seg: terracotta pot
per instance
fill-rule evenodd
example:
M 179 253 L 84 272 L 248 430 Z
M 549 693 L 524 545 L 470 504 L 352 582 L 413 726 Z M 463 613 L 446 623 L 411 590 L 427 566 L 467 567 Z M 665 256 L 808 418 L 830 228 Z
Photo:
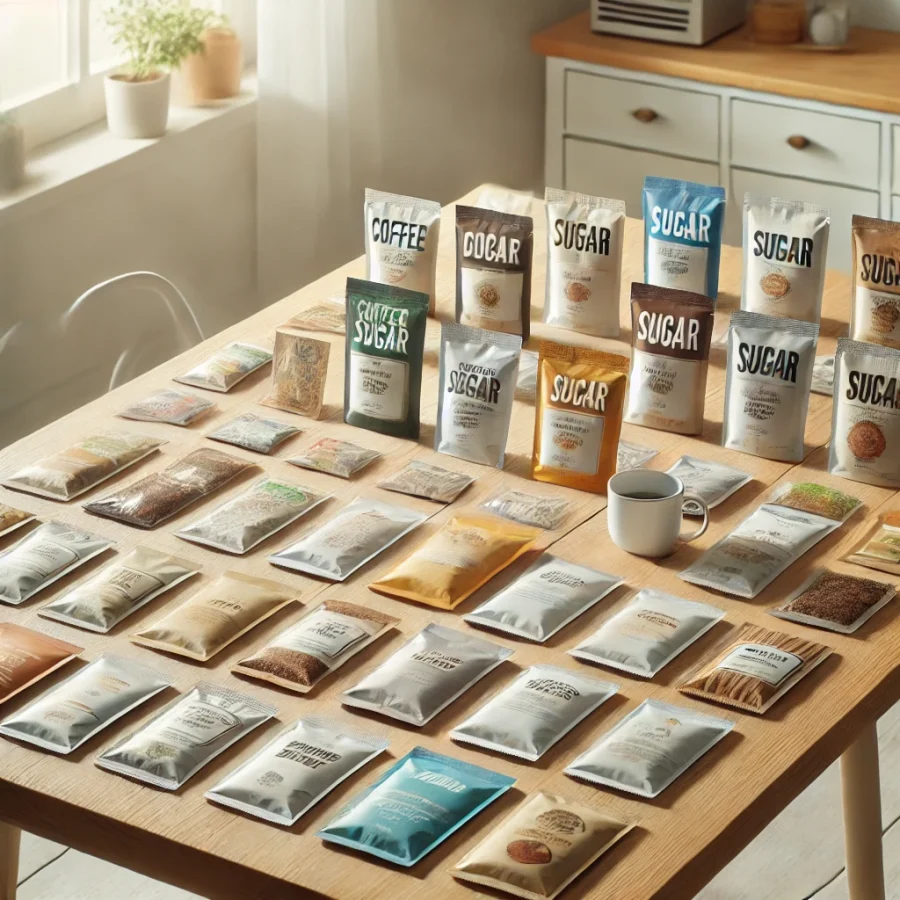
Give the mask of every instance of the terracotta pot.
M 239 92 L 243 65 L 242 43 L 236 33 L 228 28 L 212 28 L 204 31 L 201 36 L 204 46 L 204 52 L 194 54 L 184 60 L 178 72 L 176 95 L 178 102 L 187 105 L 199 105 L 207 102 L 235 97 Z

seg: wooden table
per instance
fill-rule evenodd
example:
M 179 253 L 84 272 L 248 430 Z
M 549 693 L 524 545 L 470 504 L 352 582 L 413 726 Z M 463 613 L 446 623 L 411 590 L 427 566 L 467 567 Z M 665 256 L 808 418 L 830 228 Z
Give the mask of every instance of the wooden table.
M 322 523 L 356 494 L 375 496 L 432 513 L 424 525 L 345 583 L 336 586 L 270 567 L 265 556 L 293 541 L 310 523 L 303 520 L 241 559 L 180 542 L 172 532 L 244 488 L 252 475 L 155 530 L 147 533 L 86 515 L 79 502 L 64 505 L 3 490 L 0 500 L 116 538 L 119 554 L 141 543 L 204 562 L 203 580 L 227 568 L 267 576 L 295 585 L 304 605 L 328 595 L 364 603 L 401 617 L 399 629 L 364 652 L 305 698 L 232 676 L 227 667 L 299 617 L 296 607 L 275 616 L 204 665 L 134 646 L 126 636 L 199 588 L 197 579 L 153 602 L 105 637 L 39 618 L 37 608 L 110 560 L 109 553 L 17 609 L 0 606 L 1 617 L 81 644 L 87 661 L 109 649 L 170 671 L 180 692 L 208 678 L 274 701 L 279 718 L 226 752 L 174 795 L 96 769 L 95 757 L 172 698 L 174 691 L 127 717 L 66 759 L 0 740 L 0 848 L 7 848 L 0 876 L 0 897 L 13 895 L 18 827 L 210 897 L 411 898 L 425 887 L 441 898 L 472 898 L 474 890 L 455 881 L 446 871 L 528 793 L 543 787 L 638 822 L 636 829 L 565 895 L 630 900 L 690 898 L 835 759 L 844 753 L 850 845 L 850 882 L 854 898 L 876 899 L 881 846 L 875 720 L 900 699 L 900 603 L 890 604 L 853 636 L 834 635 L 771 619 L 764 611 L 800 583 L 814 566 L 834 559 L 857 541 L 874 513 L 895 502 L 893 492 L 833 478 L 825 473 L 831 398 L 812 394 L 807 429 L 808 458 L 798 467 L 725 451 L 718 446 L 723 409 L 725 347 L 715 346 L 709 378 L 704 435 L 693 439 L 626 425 L 622 438 L 660 450 L 651 466 L 666 469 L 684 452 L 730 462 L 749 470 L 756 479 L 715 510 L 707 535 L 659 564 L 620 552 L 606 536 L 605 498 L 528 482 L 534 412 L 531 403 L 516 401 L 504 472 L 434 455 L 432 445 L 436 405 L 439 324 L 430 322 L 422 393 L 423 435 L 418 444 L 368 433 L 342 424 L 343 336 L 317 335 L 333 344 L 323 420 L 291 418 L 306 431 L 268 458 L 224 447 L 259 464 L 265 472 L 333 490 L 337 497 L 312 514 Z M 573 497 L 577 508 L 562 530 L 544 533 L 541 548 L 627 578 L 628 589 L 617 592 L 542 646 L 488 636 L 515 649 L 513 657 L 421 730 L 339 708 L 339 694 L 430 621 L 467 629 L 460 617 L 534 561 L 531 553 L 452 613 L 398 601 L 369 592 L 366 584 L 421 542 L 460 508 L 480 502 L 502 484 Z M 833 646 L 837 652 L 762 718 L 728 710 L 736 730 L 656 800 L 647 801 L 595 788 L 562 775 L 563 766 L 645 698 L 654 697 L 715 713 L 721 711 L 678 695 L 676 687 L 719 638 L 746 620 L 814 638 Z M 533 765 L 450 742 L 446 733 L 526 665 L 549 661 L 580 669 L 565 653 L 645 584 L 725 608 L 727 619 L 649 682 L 596 668 L 594 673 L 621 683 L 621 692 Z M 516 787 L 409 871 L 324 845 L 314 834 L 351 797 L 414 746 L 421 745 L 516 776 Z M 211 805 L 203 792 L 298 717 L 311 712 L 337 714 L 361 724 L 386 728 L 392 740 L 388 755 L 344 784 L 290 829 L 281 829 Z M 865 500 L 865 509 L 750 602 L 718 595 L 678 580 L 676 573 L 756 507 L 778 481 L 807 477 L 851 491 Z M 160 454 L 85 496 L 86 500 L 163 467 L 206 441 L 202 435 L 236 413 L 253 409 L 268 387 L 268 376 L 251 377 L 228 395 L 217 395 L 218 413 L 190 429 L 117 420 L 113 412 L 161 387 L 230 339 L 271 339 L 275 326 L 306 305 L 342 291 L 347 275 L 365 275 L 360 258 L 190 351 L 11 446 L 3 453 L 0 476 L 101 426 L 158 433 L 169 441 Z M 414 456 L 479 475 L 477 482 L 450 508 L 382 491 L 376 483 Z M 284 459 L 322 435 L 338 435 L 385 451 L 385 457 L 352 483 L 290 467 Z M 820 353 L 829 352 L 846 326 L 850 291 L 847 278 L 829 274 Z M 452 319 L 454 284 L 453 206 L 444 211 L 438 268 L 438 318 Z M 729 311 L 737 307 L 741 251 L 725 247 L 716 337 L 723 336 Z M 627 323 L 627 286 L 641 278 L 641 222 L 628 220 L 622 303 L 623 322 Z M 540 319 L 545 267 L 543 209 L 535 203 L 534 320 Z M 536 324 L 531 348 L 543 337 L 628 351 L 626 341 L 594 339 Z M 72 668 L 5 704 L 4 715 L 28 702 Z M 839 563 L 836 568 L 879 577 Z

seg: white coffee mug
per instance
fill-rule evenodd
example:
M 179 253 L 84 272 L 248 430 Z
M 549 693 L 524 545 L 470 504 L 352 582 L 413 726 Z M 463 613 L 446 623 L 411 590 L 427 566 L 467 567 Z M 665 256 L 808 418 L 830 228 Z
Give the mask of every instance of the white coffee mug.
M 708 510 L 705 501 L 697 495 L 685 492 L 684 483 L 678 478 L 665 472 L 646 469 L 635 469 L 616 474 L 609 480 L 607 517 L 610 536 L 618 547 L 632 554 L 649 557 L 664 557 L 673 553 L 681 542 L 690 542 L 701 536 L 708 528 Z M 703 521 L 695 531 L 685 534 L 681 533 L 684 502 L 689 500 L 702 510 Z

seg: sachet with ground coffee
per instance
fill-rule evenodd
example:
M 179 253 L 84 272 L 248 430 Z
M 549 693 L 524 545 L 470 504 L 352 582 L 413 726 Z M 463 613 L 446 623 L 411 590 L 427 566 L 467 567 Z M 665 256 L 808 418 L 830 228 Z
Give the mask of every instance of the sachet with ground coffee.
M 4 702 L 75 658 L 83 648 L 15 624 L 7 622 L 0 624 L 0 703 Z
M 863 542 L 848 554 L 841 558 L 845 561 L 876 570 L 900 575 L 900 512 L 896 511 L 882 515 L 873 528 L 869 530 Z
M 217 406 L 213 401 L 187 392 L 165 389 L 129 405 L 117 413 L 119 417 L 141 421 L 158 421 L 181 426 L 187 426 L 202 417 L 212 412 Z
M 235 341 L 222 348 L 183 375 L 175 376 L 173 380 L 191 386 L 219 392 L 227 392 L 245 378 L 272 360 L 272 351 L 264 347 L 241 341 Z
M 32 521 L 36 518 L 35 514 L 13 507 L 0 503 L 0 538 Z
M 854 284 L 850 320 L 850 338 L 900 349 L 900 223 L 855 215 L 852 220 L 852 236 Z
M 574 507 L 575 501 L 563 497 L 534 494 L 514 489 L 502 489 L 481 503 L 481 507 L 493 514 L 521 524 L 548 530 L 554 530 L 560 527 Z
M 314 331 L 318 331 L 342 334 L 346 333 L 346 299 L 342 296 L 332 296 L 325 299 L 297 313 L 278 327 Z
M 405 466 L 377 484 L 382 489 L 424 498 L 443 503 L 450 503 L 457 499 L 461 493 L 475 481 L 475 477 L 440 467 L 417 459 L 412 459 Z
M 347 441 L 330 438 L 320 438 L 302 453 L 286 460 L 293 465 L 348 479 L 383 455 L 379 452 Z
M 329 342 L 307 337 L 292 329 L 277 328 L 275 340 L 272 389 L 269 394 L 259 401 L 261 405 L 282 410 L 315 419 L 319 418 L 322 409 L 326 384 L 330 349 Z
M 683 482 L 686 493 L 695 494 L 705 501 L 707 509 L 713 509 L 753 479 L 752 475 L 737 468 L 718 462 L 685 455 L 665 471 Z M 702 511 L 698 503 L 686 499 L 682 510 L 689 515 L 701 515 Z
M 292 436 L 300 433 L 300 429 L 292 425 L 251 413 L 244 413 L 225 423 L 214 431 L 206 435 L 209 439 L 241 447 L 251 451 L 267 454 L 271 453 L 286 440 Z

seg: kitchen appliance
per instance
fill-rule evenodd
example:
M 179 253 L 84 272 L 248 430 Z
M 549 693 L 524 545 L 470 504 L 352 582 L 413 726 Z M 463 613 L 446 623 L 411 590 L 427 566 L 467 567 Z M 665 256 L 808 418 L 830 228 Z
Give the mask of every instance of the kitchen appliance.
M 744 23 L 747 15 L 747 0 L 591 0 L 591 28 L 595 32 L 642 38 L 680 44 L 701 45 Z

